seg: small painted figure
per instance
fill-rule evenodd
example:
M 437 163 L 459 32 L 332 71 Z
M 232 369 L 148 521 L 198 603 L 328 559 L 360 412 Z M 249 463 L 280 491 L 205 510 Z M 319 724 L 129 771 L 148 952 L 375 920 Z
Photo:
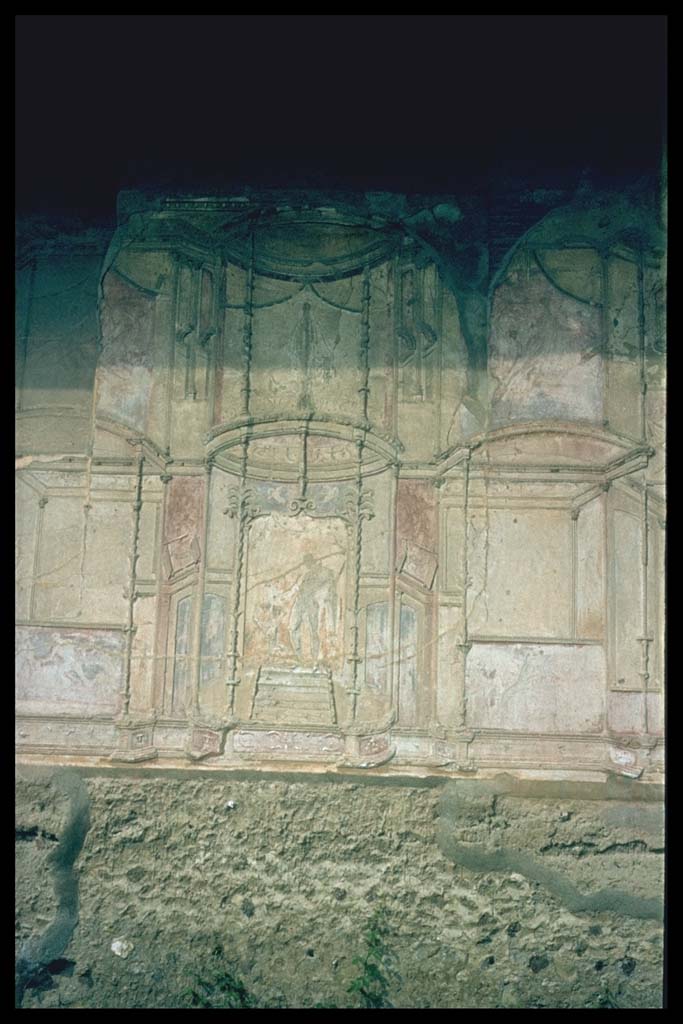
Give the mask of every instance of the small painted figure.
M 304 556 L 304 574 L 299 584 L 290 619 L 289 630 L 293 648 L 300 659 L 304 659 L 304 626 L 308 629 L 311 654 L 313 661 L 318 662 L 320 654 L 320 639 L 322 630 L 331 635 L 336 633 L 338 600 L 335 573 L 325 566 L 317 563 L 313 555 L 307 552 Z

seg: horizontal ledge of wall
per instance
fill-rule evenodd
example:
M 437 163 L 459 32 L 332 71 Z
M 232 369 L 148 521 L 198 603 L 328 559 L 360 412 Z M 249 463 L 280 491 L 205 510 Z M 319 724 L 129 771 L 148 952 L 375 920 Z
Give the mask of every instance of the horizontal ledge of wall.
M 540 646 L 550 645 L 583 646 L 589 645 L 596 646 L 603 646 L 606 640 L 591 638 L 564 638 L 550 637 L 492 636 L 475 635 L 469 634 L 468 641 L 473 644 L 505 644 L 509 645 L 520 644 Z
M 502 772 L 548 779 L 600 779 L 611 774 L 649 783 L 663 781 L 664 751 L 660 737 L 637 738 L 606 735 L 542 734 L 516 733 L 497 730 L 478 730 L 462 755 L 462 765 L 456 751 L 457 735 L 444 754 L 439 741 L 418 733 L 391 732 L 395 750 L 390 758 L 373 764 L 369 753 L 367 766 L 347 762 L 341 742 L 343 737 L 338 729 L 278 726 L 260 729 L 246 722 L 229 734 L 225 752 L 213 754 L 201 763 L 206 771 L 234 770 L 257 764 L 259 772 L 277 770 L 279 765 L 295 771 L 337 772 L 355 769 L 388 775 L 433 776 L 452 778 L 478 778 Z M 117 760 L 135 761 L 128 748 L 121 747 L 122 736 L 113 717 L 59 716 L 38 713 L 18 716 L 18 760 L 35 757 L 54 764 L 78 763 L 101 766 Z M 135 725 L 147 735 L 139 761 L 165 768 L 184 768 L 192 756 L 185 753 L 193 731 L 186 723 L 150 722 Z M 304 746 L 277 749 L 233 749 L 233 740 L 275 733 L 297 734 Z M 327 735 L 338 743 L 333 749 L 321 749 L 315 745 Z M 307 750 L 304 741 L 309 736 L 312 744 Z M 67 728 L 72 735 L 59 737 Z
M 17 759 L 17 772 L 28 776 L 49 774 L 65 767 L 72 768 L 86 778 L 124 777 L 134 783 L 142 779 L 168 779 L 173 782 L 185 779 L 212 781 L 279 781 L 323 785 L 334 784 L 434 788 L 450 784 L 467 787 L 468 791 L 476 790 L 532 799 L 575 799 L 659 803 L 664 800 L 664 787 L 659 779 L 634 781 L 602 772 L 580 772 L 552 777 L 539 771 L 486 769 L 466 778 L 445 774 L 407 774 L 380 768 L 369 771 L 350 768 L 339 769 L 308 764 L 274 764 L 266 766 L 213 766 L 202 763 L 193 764 L 176 759 L 127 765 L 114 764 L 94 756 L 78 755 L 54 757 L 43 753 L 26 751 Z
M 93 623 L 70 620 L 53 620 L 31 619 L 29 620 L 15 620 L 15 626 L 20 627 L 55 628 L 60 629 L 96 631 L 115 631 L 126 632 L 128 628 L 127 624 L 123 623 Z

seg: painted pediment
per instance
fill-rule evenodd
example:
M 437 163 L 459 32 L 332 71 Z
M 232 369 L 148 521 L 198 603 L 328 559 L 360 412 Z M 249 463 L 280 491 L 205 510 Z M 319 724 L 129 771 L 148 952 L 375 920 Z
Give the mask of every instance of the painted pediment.
M 575 467 L 592 468 L 604 472 L 616 463 L 638 452 L 640 448 L 629 441 L 604 431 L 589 427 L 583 429 L 575 424 L 538 425 L 526 424 L 492 432 L 485 437 L 473 452 L 473 464 L 520 465 L 534 467 L 567 469 Z

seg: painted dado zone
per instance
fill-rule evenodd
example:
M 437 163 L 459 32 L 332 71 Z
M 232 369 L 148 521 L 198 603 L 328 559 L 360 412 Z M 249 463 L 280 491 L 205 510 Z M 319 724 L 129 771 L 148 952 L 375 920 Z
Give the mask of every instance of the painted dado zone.
M 120 224 L 106 250 L 99 236 L 31 238 L 22 249 L 18 295 L 17 478 L 18 746 L 23 757 L 66 762 L 116 760 L 180 766 L 191 758 L 219 768 L 251 762 L 425 773 L 520 771 L 599 778 L 609 772 L 659 782 L 662 762 L 664 446 L 663 295 L 660 240 L 654 227 L 620 207 L 565 207 L 540 218 L 493 267 L 484 236 L 454 201 L 416 207 L 385 196 L 318 202 L 280 194 L 220 199 L 148 198 L 130 192 L 120 197 Z

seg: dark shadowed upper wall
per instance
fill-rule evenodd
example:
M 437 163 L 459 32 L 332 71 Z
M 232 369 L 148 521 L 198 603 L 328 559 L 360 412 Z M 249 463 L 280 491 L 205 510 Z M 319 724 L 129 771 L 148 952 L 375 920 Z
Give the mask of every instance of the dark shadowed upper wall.
M 659 177 L 664 134 L 666 52 L 664 15 L 361 16 L 260 16 L 22 15 L 17 18 L 17 200 L 20 212 L 67 213 L 111 221 L 119 188 L 155 183 L 168 190 L 212 185 L 225 193 L 237 184 L 268 186 L 500 193 L 523 182 L 530 189 L 573 189 L 586 172 L 596 187 L 619 187 L 647 176 L 653 184 Z

